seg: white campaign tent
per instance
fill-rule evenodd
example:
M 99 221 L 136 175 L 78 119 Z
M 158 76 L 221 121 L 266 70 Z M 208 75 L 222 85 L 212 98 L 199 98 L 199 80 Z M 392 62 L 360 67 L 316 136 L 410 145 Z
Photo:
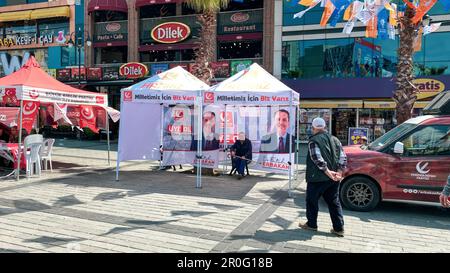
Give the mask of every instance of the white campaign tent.
M 202 93 L 210 87 L 182 68 L 178 66 L 129 87 L 121 90 L 121 114 L 119 134 L 118 154 L 116 172 L 116 180 L 119 180 L 120 162 L 132 160 L 161 160 L 160 148 L 162 144 L 162 139 L 164 111 L 164 105 L 171 105 L 175 104 L 188 105 L 195 105 L 198 109 L 202 109 Z M 197 142 L 197 154 L 201 154 L 201 145 Z M 202 135 L 202 126 L 198 126 L 198 135 Z M 201 124 L 201 115 L 197 116 Z M 196 185 L 199 186 L 199 180 Z
M 244 70 L 224 81 L 212 87 L 204 93 L 204 104 L 225 105 L 225 118 L 227 115 L 227 106 L 231 106 L 235 107 L 242 106 L 284 106 L 294 110 L 298 108 L 299 104 L 299 94 L 281 82 L 254 62 L 249 68 Z M 292 141 L 289 147 L 289 161 L 287 166 L 289 175 L 289 195 L 291 190 L 292 170 Z M 295 128 L 295 118 L 290 118 L 289 121 L 290 128 Z M 225 123 L 224 130 L 224 135 L 227 136 L 227 126 Z M 228 122 L 226 117 L 223 122 Z

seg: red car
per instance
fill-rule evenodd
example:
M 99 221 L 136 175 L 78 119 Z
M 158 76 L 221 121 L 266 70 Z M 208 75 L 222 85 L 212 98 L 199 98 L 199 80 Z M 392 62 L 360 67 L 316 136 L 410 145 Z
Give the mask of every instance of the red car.
M 427 115 L 411 119 L 393 129 L 367 146 L 350 146 L 343 148 L 348 158 L 348 166 L 341 187 L 341 201 L 346 208 L 359 211 L 371 211 L 382 201 L 396 201 L 412 203 L 439 205 L 439 196 L 445 184 L 450 173 L 450 112 L 447 111 L 450 106 L 450 92 L 446 92 L 447 103 L 439 103 L 441 110 L 445 106 L 446 111 L 443 115 Z

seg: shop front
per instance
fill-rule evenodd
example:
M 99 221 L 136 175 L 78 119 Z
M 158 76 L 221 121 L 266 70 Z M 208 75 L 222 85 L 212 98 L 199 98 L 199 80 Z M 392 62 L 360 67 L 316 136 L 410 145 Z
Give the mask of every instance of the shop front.
M 312 133 L 311 122 L 316 117 L 323 117 L 327 123 L 329 132 L 336 136 L 344 145 L 359 144 L 350 135 L 352 128 L 365 128 L 369 142 L 383 135 L 397 125 L 395 103 L 391 98 L 396 82 L 391 78 L 355 78 L 353 79 L 332 79 L 310 80 L 283 80 L 284 83 L 301 94 L 300 107 L 300 118 L 298 122 L 300 143 L 306 144 Z M 418 78 L 413 82 L 420 91 L 413 110 L 413 116 L 422 115 L 422 110 L 434 96 L 443 91 L 450 85 L 450 76 L 440 76 L 436 77 Z M 306 156 L 306 145 L 301 145 L 300 155 Z

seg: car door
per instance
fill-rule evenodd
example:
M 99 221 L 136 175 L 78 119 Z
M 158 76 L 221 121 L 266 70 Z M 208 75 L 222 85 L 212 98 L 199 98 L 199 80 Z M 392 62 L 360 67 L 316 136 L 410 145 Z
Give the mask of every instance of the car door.
M 404 153 L 401 155 L 391 155 L 395 158 L 393 161 L 393 171 L 387 189 L 389 198 L 403 200 L 431 202 L 438 202 L 438 197 L 444 186 L 450 173 L 450 125 L 430 125 L 426 126 L 420 126 L 415 130 L 398 141 L 404 143 Z

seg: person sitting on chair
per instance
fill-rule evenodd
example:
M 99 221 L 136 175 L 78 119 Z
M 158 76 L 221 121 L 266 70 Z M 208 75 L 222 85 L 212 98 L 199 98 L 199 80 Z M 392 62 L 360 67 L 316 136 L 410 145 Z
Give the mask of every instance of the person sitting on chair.
M 252 158 L 252 145 L 250 140 L 246 138 L 245 133 L 240 131 L 238 140 L 232 145 L 231 149 L 231 153 L 232 159 L 237 170 L 239 174 L 238 180 L 245 176 L 244 169 Z

